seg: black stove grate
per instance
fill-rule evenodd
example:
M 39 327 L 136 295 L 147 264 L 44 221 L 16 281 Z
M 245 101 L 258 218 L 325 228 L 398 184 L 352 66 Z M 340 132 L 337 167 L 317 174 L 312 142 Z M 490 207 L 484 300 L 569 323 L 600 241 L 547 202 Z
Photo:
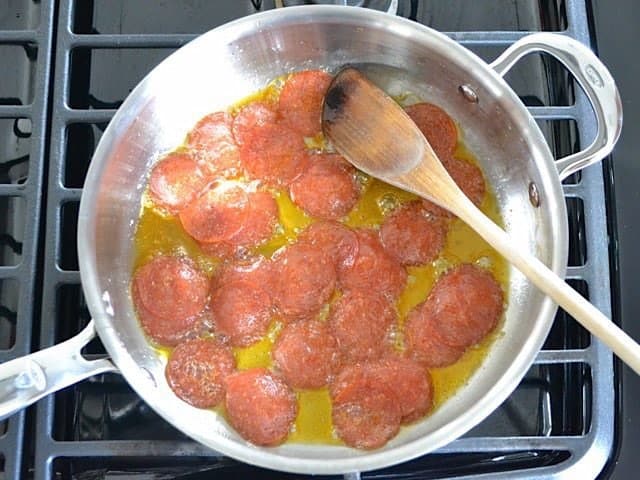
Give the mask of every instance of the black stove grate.
M 40 9 L 40 24 L 31 31 L 0 32 L 0 50 L 5 43 L 24 45 L 27 56 L 39 51 L 34 85 L 22 95 L 33 99 L 30 107 L 0 105 L 0 134 L 3 117 L 32 119 L 27 182 L 20 184 L 21 163 L 0 162 L 0 208 L 16 196 L 30 215 L 15 215 L 26 223 L 21 238 L 0 236 L 0 259 L 20 255 L 19 267 L 0 266 L 0 340 L 5 329 L 15 332 L 15 347 L 5 354 L 0 341 L 0 361 L 21 354 L 30 348 L 30 335 L 38 336 L 40 349 L 69 338 L 80 331 L 90 319 L 82 294 L 76 252 L 76 226 L 82 186 L 92 153 L 104 129 L 126 95 L 153 66 L 195 36 L 225 22 L 261 10 L 273 8 L 280 2 L 186 0 L 180 3 L 169 0 L 59 0 L 55 19 L 51 2 L 33 2 Z M 362 478 L 434 478 L 463 477 L 481 473 L 502 478 L 567 475 L 596 476 L 613 449 L 613 382 L 602 371 L 611 371 L 612 356 L 568 315 L 560 311 L 543 351 L 517 390 L 495 413 L 468 434 L 434 454 L 391 468 L 362 474 Z M 23 414 L 14 417 L 5 425 L 0 424 L 0 477 L 9 479 L 29 477 L 39 480 L 80 478 L 201 478 L 214 474 L 226 479 L 243 475 L 255 478 L 299 478 L 241 464 L 211 451 L 182 435 L 148 408 L 118 374 L 101 374 L 40 401 L 22 444 Z M 532 31 L 558 31 L 589 43 L 586 4 L 580 0 L 489 2 L 399 0 L 398 14 L 445 31 L 489 62 L 514 41 Z M 533 113 L 558 158 L 579 150 L 595 133 L 589 105 L 562 67 L 546 55 L 532 55 L 517 65 L 506 78 Z M 611 313 L 602 168 L 594 167 L 565 181 L 570 231 L 569 280 L 605 313 Z M 43 233 L 41 316 L 33 319 L 40 331 L 30 329 L 35 284 L 36 234 L 40 204 L 48 74 L 53 82 L 50 106 L 48 183 L 46 187 L 46 227 Z M 91 359 L 106 356 L 100 341 L 93 341 L 84 351 Z M 18 307 L 3 291 L 20 288 Z M 25 122 L 15 122 L 15 138 L 25 135 Z M 54 52 L 50 45 L 51 27 L 58 28 Z M 3 167 L 16 184 L 3 185 Z M 12 233 L 11 226 L 0 225 L 0 233 Z M 49 70 L 48 55 L 52 53 L 55 68 Z
M 46 2 L 26 1 L 4 1 L 0 8 L 0 166 L 0 363 L 30 352 L 32 348 L 33 325 L 39 314 L 39 304 L 33 301 L 37 291 L 38 231 L 40 225 L 47 128 L 47 113 L 53 16 L 53 7 Z M 0 478 L 19 478 L 26 455 L 23 449 L 26 413 L 22 411 L 0 424 Z

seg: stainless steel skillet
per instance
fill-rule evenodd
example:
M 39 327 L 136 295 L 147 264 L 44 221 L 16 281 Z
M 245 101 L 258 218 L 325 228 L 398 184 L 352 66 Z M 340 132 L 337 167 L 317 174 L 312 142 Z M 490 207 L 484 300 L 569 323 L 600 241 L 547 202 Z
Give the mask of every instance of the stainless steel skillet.
M 610 153 L 621 127 L 621 106 L 614 83 L 604 66 L 583 46 L 561 35 L 537 34 L 520 40 L 490 65 L 445 36 L 413 22 L 366 9 L 318 6 L 281 9 L 247 17 L 213 30 L 180 49 L 151 72 L 130 95 L 110 123 L 94 155 L 83 193 L 78 226 L 80 271 L 85 295 L 95 323 L 70 341 L 0 366 L 0 419 L 54 391 L 101 371 L 119 370 L 139 395 L 164 418 L 199 442 L 240 460 L 274 469 L 318 474 L 368 470 L 408 460 L 433 450 L 462 435 L 493 411 L 516 387 L 540 349 L 553 321 L 555 306 L 516 272 L 512 271 L 503 336 L 496 343 L 484 364 L 463 389 L 430 417 L 404 430 L 383 448 L 370 453 L 337 446 L 287 444 L 274 448 L 258 448 L 245 442 L 214 413 L 189 407 L 172 394 L 164 379 L 164 364 L 144 337 L 134 315 L 128 289 L 132 262 L 132 238 L 149 167 L 165 152 L 180 144 L 189 128 L 204 114 L 221 109 L 257 90 L 276 75 L 295 70 L 323 67 L 334 71 L 346 63 L 375 64 L 388 66 L 394 74 L 377 79 L 391 94 L 410 91 L 445 108 L 461 127 L 466 145 L 476 154 L 499 202 L 506 229 L 513 240 L 540 258 L 556 273 L 563 275 L 567 257 L 567 220 L 560 179 Z M 555 162 L 536 123 L 502 77 L 521 56 L 540 49 L 554 55 L 572 71 L 592 101 L 599 128 L 595 142 L 580 153 Z M 97 332 L 112 359 L 87 363 L 78 352 Z M 535 183 L 540 201 L 537 207 L 530 202 L 530 184 Z

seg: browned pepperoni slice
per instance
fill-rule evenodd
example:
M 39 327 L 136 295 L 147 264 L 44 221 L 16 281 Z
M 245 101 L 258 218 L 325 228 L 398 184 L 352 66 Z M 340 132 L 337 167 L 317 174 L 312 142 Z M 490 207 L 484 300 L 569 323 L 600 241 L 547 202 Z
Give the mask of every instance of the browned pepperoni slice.
M 264 125 L 253 127 L 254 130 L 245 134 L 249 139 L 240 145 L 240 157 L 243 167 L 252 178 L 264 181 L 268 184 L 278 186 L 286 186 L 304 171 L 307 159 L 303 138 L 298 134 L 285 125 L 278 123 L 265 123 Z
M 339 359 L 337 344 L 336 340 L 330 333 L 326 324 L 315 320 L 310 320 L 292 323 L 285 327 L 276 341 L 272 354 L 275 363 L 282 375 L 289 385 L 295 388 L 313 389 L 322 387 L 326 384 L 338 365 Z
M 206 186 L 208 181 L 202 173 L 193 159 L 186 153 L 173 152 L 169 154 L 156 164 L 150 174 L 149 187 L 154 201 L 164 207 L 172 213 L 176 213 L 195 198 Z
M 278 112 L 284 122 L 293 129 L 304 136 L 311 137 L 321 132 L 321 118 L 324 96 L 332 78 L 328 73 L 318 70 L 308 70 L 294 73 L 288 79 L 284 85 L 279 98 Z
M 386 351 L 390 349 L 389 332 L 396 319 L 396 314 L 389 300 L 385 297 L 374 291 L 352 290 L 347 292 L 332 305 L 328 320 L 330 328 L 338 343 L 343 359 L 350 361 L 372 360 L 379 357 Z
M 225 283 L 214 291 L 211 301 L 211 308 L 215 332 L 234 346 L 247 346 L 261 339 L 267 332 L 271 321 L 272 307 L 271 297 L 261 286 L 246 279 Z
M 437 106 L 429 103 L 419 103 L 405 108 L 406 113 L 410 116 L 426 138 L 439 158 L 448 158 L 453 154 L 457 141 L 457 131 L 456 126 L 452 119 L 444 110 Z
M 401 207 L 390 215 L 384 222 L 380 230 L 380 237 L 386 250 L 404 265 L 415 265 L 426 264 L 438 256 L 445 244 L 447 229 L 447 224 L 443 219 L 426 215 L 419 200 Z
M 426 303 L 432 304 L 434 328 L 444 343 L 456 347 L 467 347 L 479 342 L 496 326 L 503 310 L 503 293 L 498 283 L 489 272 L 469 264 L 463 264 L 448 271 L 440 277 L 427 298 Z
M 429 303 L 425 303 L 410 312 L 405 323 L 405 341 L 408 355 L 416 361 L 427 367 L 444 367 L 452 364 L 458 361 L 465 352 L 465 348 L 451 346 L 443 342 L 434 326 L 433 304 Z
M 424 416 L 433 408 L 433 388 L 430 375 L 426 369 L 412 360 L 396 355 L 392 355 L 381 360 L 370 366 L 382 382 L 386 383 L 395 394 L 402 412 L 402 423 L 410 423 Z
M 192 261 L 188 259 L 169 256 L 157 256 L 135 272 L 133 279 L 133 288 L 137 293 L 143 307 L 156 316 L 167 319 L 192 317 L 200 313 L 206 305 L 209 293 L 209 281 L 205 275 L 196 269 Z
M 469 199 L 477 206 L 480 206 L 484 198 L 486 191 L 486 185 L 481 170 L 476 166 L 468 162 L 454 157 L 440 159 L 443 165 L 452 178 Z M 452 218 L 453 214 L 429 201 L 425 199 L 422 200 L 424 209 L 433 215 L 441 217 Z
M 390 390 L 387 383 L 379 380 L 368 365 L 357 364 L 346 367 L 342 370 L 330 386 L 330 393 L 333 401 L 332 418 L 336 430 L 339 436 L 346 444 L 357 448 L 370 449 L 381 447 L 397 434 L 401 423 L 402 411 L 395 394 Z
M 359 191 L 354 178 L 354 170 L 340 155 L 330 154 L 317 154 L 308 156 L 310 167 L 290 184 L 290 190 L 291 200 L 312 216 L 327 219 L 337 219 L 347 214 L 357 203 L 359 196 Z
M 311 245 L 304 242 L 298 242 L 279 252 L 275 259 L 275 273 L 279 283 L 275 286 L 276 304 L 284 317 L 289 320 L 312 317 L 318 313 L 322 307 L 329 299 L 335 288 L 336 282 L 336 276 L 335 265 L 330 256 L 318 250 Z
M 353 265 L 339 269 L 339 281 L 344 289 L 366 290 L 387 295 L 393 298 L 397 297 L 404 288 L 407 274 L 402 265 L 385 251 L 375 231 L 371 230 L 358 230 L 356 233 L 358 237 L 358 251 Z
M 246 189 L 235 183 L 223 182 L 211 188 L 184 208 L 180 213 L 180 219 L 184 228 L 192 237 L 201 242 L 211 242 L 230 241 L 243 227 L 248 209 L 248 195 Z
M 201 408 L 210 408 L 216 406 L 223 401 L 225 380 L 235 369 L 235 360 L 230 350 L 213 339 L 193 339 L 180 344 L 172 351 L 167 364 L 165 372 L 167 380 L 171 388 L 177 396 L 191 405 Z
M 297 412 L 297 405 L 295 393 L 280 379 L 262 368 L 257 368 L 235 373 L 228 377 L 226 385 L 225 406 L 229 422 L 240 434 L 245 439 L 257 445 L 272 446 L 282 443 L 288 435 L 295 419 Z
M 198 161 L 198 165 L 206 175 L 217 177 L 232 177 L 240 175 L 239 151 L 231 131 L 232 117 L 226 112 L 216 112 L 203 117 L 187 135 L 187 146 Z
M 300 234 L 299 241 L 309 243 L 319 250 L 327 253 L 332 256 L 337 267 L 340 268 L 352 266 L 358 251 L 358 240 L 354 231 L 338 222 L 328 221 L 319 221 L 311 225 Z
M 232 124 L 232 132 L 235 140 L 238 145 L 242 145 L 253 141 L 253 136 L 260 131 L 260 127 L 269 124 L 275 123 L 277 119 L 277 114 L 270 106 L 262 102 L 257 101 L 249 104 L 242 108 L 235 117 Z

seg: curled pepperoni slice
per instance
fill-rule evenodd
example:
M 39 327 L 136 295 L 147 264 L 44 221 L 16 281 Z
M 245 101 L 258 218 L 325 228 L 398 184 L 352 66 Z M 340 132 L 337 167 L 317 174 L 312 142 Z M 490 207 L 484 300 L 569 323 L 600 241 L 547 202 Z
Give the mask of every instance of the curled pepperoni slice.
M 209 287 L 209 281 L 205 275 L 196 269 L 192 261 L 188 259 L 169 256 L 158 256 L 134 272 L 133 287 L 137 292 L 139 299 L 147 310 L 158 317 L 167 319 L 191 317 L 200 313 L 204 308 L 208 299 Z
M 434 328 L 443 342 L 451 346 L 464 348 L 477 343 L 483 339 L 488 333 L 494 329 L 503 311 L 503 293 L 498 283 L 489 272 L 469 264 L 464 264 L 451 269 L 439 278 L 426 300 L 433 313 Z
M 255 101 L 242 108 L 235 117 L 232 124 L 232 131 L 234 139 L 239 146 L 253 141 L 253 136 L 260 132 L 260 128 L 268 124 L 272 124 L 276 123 L 277 115 L 275 111 L 268 105 L 262 102 Z
M 457 141 L 457 131 L 455 123 L 451 118 L 444 110 L 437 106 L 429 103 L 419 103 L 405 108 L 406 113 L 410 116 L 429 142 L 437 156 L 442 159 L 451 157 L 455 148 Z
M 368 365 L 356 364 L 347 367 L 342 370 L 330 386 L 330 394 L 333 402 L 332 413 L 332 419 L 338 436 L 348 445 L 363 449 L 372 449 L 380 447 L 396 435 L 399 430 L 402 417 L 402 410 L 396 396 L 389 388 L 387 382 L 381 381 Z
M 327 324 L 314 320 L 291 323 L 284 328 L 277 340 L 272 353 L 276 365 L 287 383 L 294 388 L 302 388 L 306 389 L 319 388 L 326 385 L 338 365 L 339 357 L 336 339 L 330 334 Z
M 358 251 L 358 240 L 354 231 L 338 222 L 328 221 L 319 221 L 311 225 L 300 234 L 299 241 L 309 243 L 317 249 L 330 255 L 338 268 L 349 267 L 353 265 Z
M 261 368 L 256 368 L 235 373 L 227 378 L 225 400 L 225 406 L 229 422 L 240 434 L 245 439 L 257 445 L 272 446 L 282 443 L 288 435 L 295 419 L 297 412 L 297 404 L 295 394 L 281 379 Z
M 433 407 L 433 387 L 430 375 L 426 369 L 419 364 L 409 359 L 394 355 L 380 360 L 370 366 L 376 376 L 394 392 L 401 409 L 402 417 L 402 423 L 410 423 L 417 420 L 427 414 Z
M 186 206 L 180 213 L 180 220 L 187 233 L 200 242 L 217 242 L 231 240 L 243 227 L 247 213 L 248 195 L 246 189 L 234 182 L 223 182 L 206 191 L 198 198 Z
M 356 232 L 358 239 L 358 252 L 352 265 L 339 270 L 339 282 L 344 289 L 366 290 L 383 294 L 395 299 L 404 288 L 407 276 L 406 272 L 400 263 L 386 252 L 379 240 L 376 232 L 372 230 L 359 230 Z
M 405 342 L 409 357 L 427 367 L 444 367 L 452 364 L 458 361 L 465 351 L 465 347 L 457 347 L 446 344 L 440 337 L 434 325 L 436 318 L 434 314 L 434 304 L 427 302 L 416 308 L 411 311 L 408 316 L 405 325 Z
M 481 171 L 477 166 L 465 161 L 452 157 L 447 159 L 441 159 L 444 167 L 452 178 L 469 199 L 477 206 L 480 206 L 484 198 L 486 191 L 486 185 Z M 429 201 L 425 199 L 422 201 L 424 209 L 433 215 L 441 217 L 452 218 L 453 214 Z
M 288 126 L 304 136 L 311 137 L 321 132 L 321 118 L 324 96 L 332 78 L 328 73 L 318 70 L 308 70 L 294 73 L 288 79 L 284 85 L 279 98 L 278 112 L 282 119 Z
M 240 145 L 240 157 L 243 167 L 252 178 L 263 181 L 270 185 L 285 186 L 300 175 L 305 169 L 307 156 L 305 150 L 305 145 L 302 137 L 285 125 L 278 123 L 266 123 L 262 125 L 253 127 L 252 131 L 247 132 L 244 136 L 249 139 Z
M 290 190 L 291 200 L 312 216 L 327 219 L 337 219 L 347 214 L 357 203 L 359 196 L 359 191 L 354 178 L 354 170 L 340 155 L 332 154 L 317 154 L 308 156 L 310 167 L 290 184 Z
M 194 160 L 187 153 L 172 152 L 157 163 L 151 172 L 149 182 L 149 187 L 152 197 L 156 203 L 164 207 L 172 213 L 176 213 L 195 198 L 206 186 L 208 182 Z
M 226 112 L 216 112 L 202 118 L 187 135 L 187 146 L 198 161 L 198 165 L 207 176 L 220 177 L 232 177 L 240 175 L 239 151 L 231 131 L 232 117 Z
M 221 403 L 224 398 L 224 388 L 225 380 L 235 369 L 235 360 L 230 350 L 213 339 L 193 339 L 180 344 L 172 351 L 167 364 L 165 372 L 167 380 L 171 388 L 178 397 L 195 407 L 204 408 L 212 408 Z
M 275 260 L 275 273 L 279 283 L 275 286 L 276 304 L 283 316 L 287 319 L 307 318 L 316 315 L 329 299 L 335 288 L 336 282 L 336 276 L 335 265 L 330 256 L 303 242 L 299 242 L 288 247 L 278 254 Z
M 338 343 L 342 357 L 347 361 L 362 361 L 378 358 L 391 347 L 389 337 L 390 329 L 396 321 L 396 314 L 390 302 L 386 297 L 371 291 L 353 290 L 346 293 L 332 305 L 328 320 L 330 328 Z
M 381 241 L 387 251 L 396 258 L 404 265 L 415 265 L 426 264 L 437 257 L 443 248 L 446 240 L 447 226 L 446 222 L 440 218 L 426 215 L 419 200 L 401 207 L 390 215 L 384 222 L 380 230 Z
M 225 283 L 215 290 L 211 299 L 211 310 L 213 318 L 215 332 L 232 345 L 242 347 L 247 346 L 261 339 L 267 332 L 271 321 L 272 307 L 271 297 L 261 286 L 246 279 Z

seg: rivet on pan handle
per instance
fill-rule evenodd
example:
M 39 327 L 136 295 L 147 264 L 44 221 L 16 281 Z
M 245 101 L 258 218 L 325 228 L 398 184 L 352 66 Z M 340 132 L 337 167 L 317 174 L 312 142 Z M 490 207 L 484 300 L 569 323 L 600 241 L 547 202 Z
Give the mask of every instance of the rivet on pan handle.
M 536 33 L 525 37 L 517 41 L 489 65 L 500 75 L 504 76 L 519 59 L 532 52 L 545 52 L 556 58 L 571 72 L 585 92 L 593 108 L 597 122 L 597 133 L 593 142 L 587 148 L 556 161 L 557 169 L 561 180 L 593 163 L 600 161 L 610 153 L 618 139 L 622 128 L 622 106 L 619 94 L 613 78 L 607 69 L 591 50 L 581 43 L 564 35 L 548 33 Z
M 104 359 L 89 361 L 85 360 L 80 353 L 82 348 L 90 342 L 96 335 L 94 324 L 91 321 L 87 327 L 74 337 L 62 343 L 35 353 L 0 364 L 0 421 L 52 393 L 96 374 L 117 370 L 111 361 Z

